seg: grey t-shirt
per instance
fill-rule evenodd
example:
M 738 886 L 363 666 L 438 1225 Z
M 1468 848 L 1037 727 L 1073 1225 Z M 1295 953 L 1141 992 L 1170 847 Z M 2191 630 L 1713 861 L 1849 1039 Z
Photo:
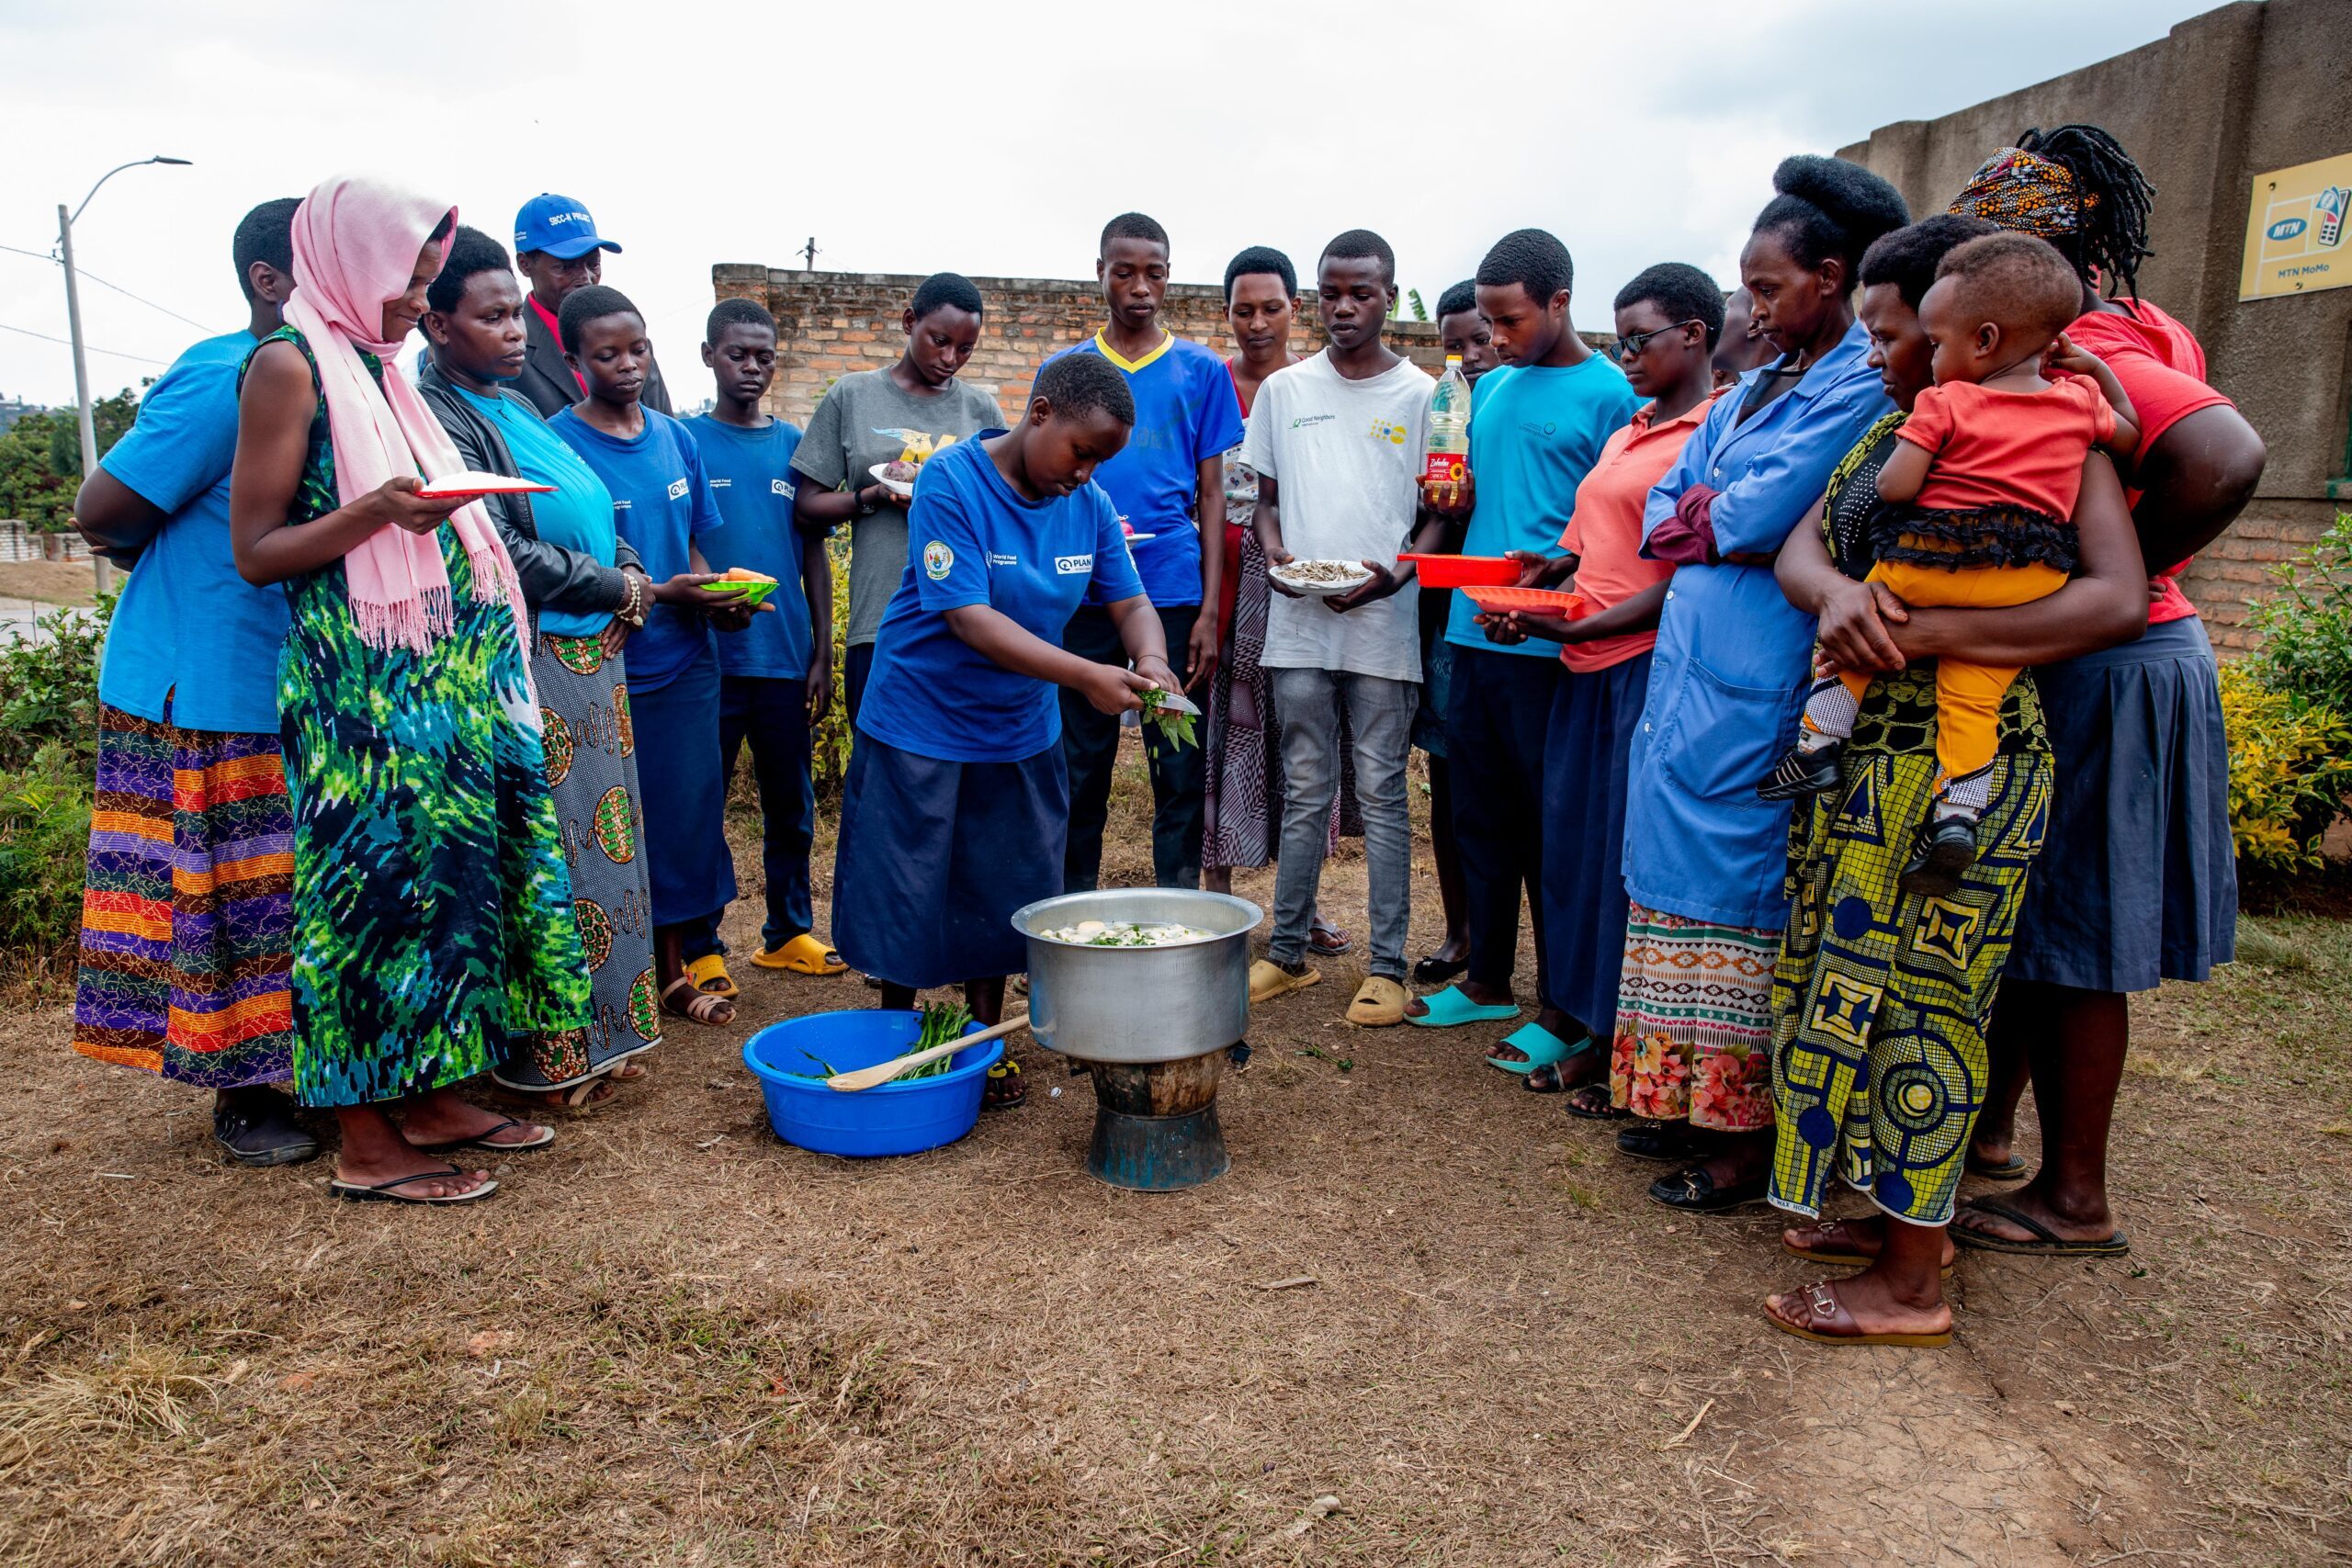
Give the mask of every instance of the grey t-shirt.
M 871 483 L 870 467 L 899 457 L 909 431 L 962 440 L 1006 423 L 997 402 L 987 393 L 958 379 L 933 395 L 909 395 L 886 369 L 854 373 L 831 386 L 813 412 L 791 465 L 798 473 L 828 490 Z M 876 513 L 853 521 L 847 643 L 852 647 L 874 641 L 889 600 L 901 582 L 908 556 L 907 513 L 888 504 Z

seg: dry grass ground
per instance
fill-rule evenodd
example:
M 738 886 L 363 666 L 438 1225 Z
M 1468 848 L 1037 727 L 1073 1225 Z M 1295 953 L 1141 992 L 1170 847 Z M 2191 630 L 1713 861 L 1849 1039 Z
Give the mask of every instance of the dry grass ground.
M 0 599 L 21 599 L 47 605 L 88 606 L 95 603 L 95 575 L 89 561 L 70 562 L 28 561 L 0 562 Z
M 927 1156 L 857 1165 L 786 1148 L 769 1134 L 734 1031 L 673 1030 L 645 1085 L 506 1168 L 507 1190 L 484 1208 L 439 1213 L 329 1202 L 323 1164 L 256 1174 L 220 1164 L 198 1097 L 72 1057 L 55 1001 L 27 1003 L 0 1032 L 0 1554 L 40 1564 L 1157 1564 L 2307 1563 L 2352 1561 L 2346 1471 L 2352 1077 L 2338 1025 L 2352 994 L 2352 923 L 2302 913 L 2248 920 L 2245 960 L 2216 985 L 2149 998 L 2116 1145 L 2131 1260 L 2056 1264 L 1963 1254 L 1954 1282 L 1961 1337 L 1946 1352 L 1817 1349 L 1772 1333 L 1755 1310 L 1764 1292 L 1808 1279 L 1762 1211 L 1694 1224 L 1643 1199 L 1652 1170 L 1478 1063 L 1474 1031 L 1353 1032 L 1339 1022 L 1355 961 L 1256 1021 L 1256 1065 L 1223 1096 L 1233 1171 L 1207 1189 L 1161 1197 L 1110 1190 L 1081 1169 L 1092 1096 L 1028 1044 L 1031 1102 Z M 777 977 L 743 966 L 745 1022 L 865 1001 L 857 981 Z M 1334 864 L 1327 905 L 1361 931 L 1361 862 Z M 1121 873 L 1139 874 L 1140 816 L 1130 783 L 1120 801 Z

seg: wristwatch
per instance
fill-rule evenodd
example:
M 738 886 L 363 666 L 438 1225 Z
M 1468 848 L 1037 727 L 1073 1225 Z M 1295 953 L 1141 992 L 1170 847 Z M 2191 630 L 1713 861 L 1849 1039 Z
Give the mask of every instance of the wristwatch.
M 854 505 L 854 517 L 860 518 L 875 514 L 879 510 L 878 506 L 869 502 L 865 495 L 866 486 L 856 486 L 851 491 Z

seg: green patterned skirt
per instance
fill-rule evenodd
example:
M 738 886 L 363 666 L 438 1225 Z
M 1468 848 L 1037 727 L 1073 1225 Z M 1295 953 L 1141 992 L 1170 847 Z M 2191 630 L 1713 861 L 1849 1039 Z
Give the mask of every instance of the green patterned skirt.
M 293 585 L 293 623 L 278 672 L 281 726 L 294 808 L 294 1084 L 301 1102 L 315 1106 L 365 1105 L 451 1085 L 492 1068 L 521 1035 L 543 1039 L 588 1027 L 590 989 L 544 759 L 539 724 L 510 611 L 471 599 L 469 562 L 446 525 L 440 535 L 455 604 L 454 630 L 422 653 L 364 647 L 350 611 L 341 563 Z
M 1816 1217 L 1833 1175 L 1867 1195 L 1885 1213 L 1923 1226 L 1948 1224 L 1989 1073 L 1985 1036 L 2031 863 L 2041 848 L 2051 807 L 2052 765 L 2030 675 L 2014 683 L 2003 711 L 1990 802 L 1978 827 L 1980 856 L 1950 898 L 1903 894 L 1897 881 L 1930 806 L 1936 774 L 1934 666 L 1929 662 L 1880 681 L 1864 699 L 1838 790 L 1800 805 L 1792 824 L 1791 913 L 1773 981 L 1772 1077 L 1777 1131 L 1770 1201 L 1784 1210 Z

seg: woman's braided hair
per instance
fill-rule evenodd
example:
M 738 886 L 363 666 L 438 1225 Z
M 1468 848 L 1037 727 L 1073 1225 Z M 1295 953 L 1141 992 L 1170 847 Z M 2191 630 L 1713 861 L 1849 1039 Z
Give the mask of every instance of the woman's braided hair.
M 2030 128 L 2015 145 L 2064 166 L 2074 177 L 2078 198 L 2076 222 L 2070 232 L 2052 239 L 2084 276 L 2094 268 L 2136 299 L 2136 265 L 2153 253 L 2145 243 L 2154 188 L 2115 137 L 2102 128 L 2086 124 L 2065 124 L 2048 131 Z

